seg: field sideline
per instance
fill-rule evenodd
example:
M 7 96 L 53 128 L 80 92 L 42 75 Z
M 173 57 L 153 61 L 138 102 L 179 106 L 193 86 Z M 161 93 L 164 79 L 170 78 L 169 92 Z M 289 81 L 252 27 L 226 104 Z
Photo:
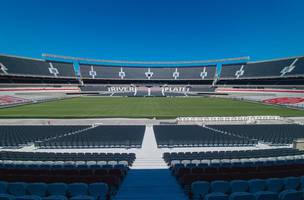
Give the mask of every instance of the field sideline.
M 78 97 L 80 98 L 75 98 L 43 103 L 27 105 L 9 108 L 0 109 L 0 117 L 3 118 L 59 118 L 85 118 L 108 117 L 153 118 L 151 117 L 162 118 L 173 118 L 181 116 L 236 116 L 259 115 L 299 116 L 304 116 L 304 111 L 300 110 L 296 110 L 275 106 L 273 106 L 228 99 L 203 97 L 201 98 L 177 98 L 179 97 L 171 98 L 148 98 L 106 97 Z

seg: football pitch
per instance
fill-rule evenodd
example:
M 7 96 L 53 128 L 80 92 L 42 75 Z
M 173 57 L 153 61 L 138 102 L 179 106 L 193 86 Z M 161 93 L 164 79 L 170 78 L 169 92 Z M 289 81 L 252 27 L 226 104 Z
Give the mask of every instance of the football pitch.
M 3 118 L 83 118 L 110 117 L 119 117 L 142 118 L 172 118 L 184 116 L 237 116 L 260 115 L 298 116 L 304 116 L 304 111 L 285 108 L 277 106 L 266 105 L 229 99 L 205 97 L 198 98 L 196 97 L 181 98 L 177 97 L 173 98 L 166 98 L 160 97 L 148 98 L 140 97 L 136 98 L 120 97 L 76 97 L 78 98 L 73 98 L 49 102 L 26 105 L 0 109 L 0 117 Z

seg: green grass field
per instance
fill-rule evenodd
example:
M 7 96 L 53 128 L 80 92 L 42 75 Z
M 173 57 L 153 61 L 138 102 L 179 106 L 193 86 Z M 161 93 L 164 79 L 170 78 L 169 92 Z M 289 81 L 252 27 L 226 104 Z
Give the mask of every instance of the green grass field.
M 122 117 L 129 117 L 133 118 L 138 117 L 145 117 L 150 118 L 154 117 L 159 118 L 174 118 L 180 116 L 236 116 L 259 115 L 299 116 L 304 116 L 304 111 L 300 110 L 287 109 L 282 107 L 265 105 L 256 103 L 252 103 L 235 100 L 216 98 L 161 98 L 134 98 L 102 97 L 78 97 L 80 98 L 75 98 L 43 103 L 27 105 L 9 108 L 0 109 L 0 118 L 20 118 L 24 117 L 29 118 L 69 118 Z

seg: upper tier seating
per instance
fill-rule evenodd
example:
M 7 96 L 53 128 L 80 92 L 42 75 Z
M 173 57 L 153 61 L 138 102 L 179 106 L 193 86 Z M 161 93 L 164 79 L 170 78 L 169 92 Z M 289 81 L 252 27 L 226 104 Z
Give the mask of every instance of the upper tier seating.
M 209 127 L 237 135 L 250 139 L 257 139 L 267 143 L 270 143 L 275 145 L 290 144 L 292 143 L 294 139 L 303 138 L 304 138 L 304 126 L 300 125 L 292 124 L 269 124 L 265 125 L 211 125 L 207 127 Z
M 230 151 L 223 151 L 201 152 L 194 152 L 164 153 L 163 157 L 165 161 L 169 164 L 171 164 L 171 160 L 176 162 L 186 160 L 192 161 L 195 160 L 212 160 L 219 159 L 217 160 L 232 159 L 249 159 L 253 160 L 253 158 L 264 158 L 275 157 L 292 156 L 303 155 L 304 151 L 300 151 L 296 149 L 288 148 L 280 148 L 276 149 L 268 149 L 252 150 Z
M 249 139 L 246 139 L 239 137 L 221 133 L 201 126 L 193 125 L 159 125 L 153 127 L 157 143 L 159 147 L 169 147 L 196 146 L 247 146 L 254 145 L 256 142 Z
M 252 62 L 240 64 L 226 64 L 222 65 L 220 77 L 216 84 L 219 85 L 241 85 L 247 87 L 251 85 L 272 86 L 278 85 L 293 86 L 293 88 L 304 84 L 304 57 L 296 57 L 292 58 L 288 58 L 268 61 Z
M 22 58 L 10 56 L 6 56 L 0 55 L 0 60 L 1 66 L 0 71 L 0 75 L 19 76 L 35 76 L 39 77 L 66 78 L 71 78 L 76 79 L 76 75 L 74 69 L 74 67 L 72 63 L 59 62 L 49 62 L 41 60 L 35 59 Z
M 190 197 L 194 200 L 202 199 L 207 200 L 268 200 L 303 200 L 304 177 L 285 177 L 279 179 L 275 178 L 263 179 L 252 179 L 247 181 L 241 180 L 233 180 L 229 182 L 227 181 L 218 180 L 210 182 L 204 181 L 197 181 L 192 183 Z
M 0 126 L 0 146 L 3 147 L 17 147 L 21 145 L 24 145 L 38 141 L 42 141 L 51 138 L 60 136 L 80 130 L 87 128 L 89 126 L 33 126 L 29 125 L 25 126 L 17 126 L 13 125 L 15 126 Z
M 82 78 L 87 79 L 94 79 L 117 80 L 172 80 L 176 81 L 183 80 L 213 80 L 216 72 L 216 65 L 207 66 L 187 67 L 171 68 L 173 67 L 157 67 L 153 68 L 143 67 L 125 67 L 94 65 L 80 64 L 80 70 Z
M 304 76 L 304 57 L 299 57 L 295 58 L 290 58 L 270 61 L 260 62 L 255 62 L 244 64 L 233 64 L 223 65 L 221 72 L 220 79 L 247 79 L 270 78 L 280 78 L 291 77 Z
M 54 139 L 43 142 L 36 143 L 35 145 L 41 148 L 101 148 L 99 147 L 106 148 L 137 148 L 141 147 L 145 130 L 145 126 L 127 126 L 123 125 L 117 126 L 106 125 L 104 126 L 100 126 L 77 133 Z

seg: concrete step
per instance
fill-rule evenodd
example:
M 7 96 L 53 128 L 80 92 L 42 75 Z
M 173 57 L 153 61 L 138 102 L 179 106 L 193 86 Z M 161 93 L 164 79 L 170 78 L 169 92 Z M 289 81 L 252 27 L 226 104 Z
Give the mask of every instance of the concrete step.
M 184 200 L 188 199 L 183 190 L 176 180 L 171 174 L 169 170 L 167 165 L 162 158 L 162 154 L 157 148 L 156 142 L 153 130 L 153 128 L 147 126 L 145 134 L 142 148 L 136 154 L 137 158 L 133 164 L 126 177 L 113 200 Z

